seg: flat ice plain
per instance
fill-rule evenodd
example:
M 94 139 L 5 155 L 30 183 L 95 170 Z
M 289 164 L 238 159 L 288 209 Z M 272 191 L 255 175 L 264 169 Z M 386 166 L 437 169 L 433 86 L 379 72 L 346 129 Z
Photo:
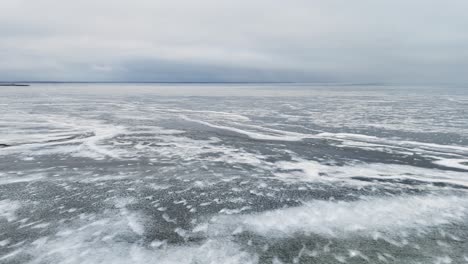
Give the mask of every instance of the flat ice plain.
M 215 84 L 36 84 L 29 87 L 0 87 L 0 263 L 113 263 L 322 263 L 382 263 L 429 264 L 468 263 L 468 89 L 453 87 L 428 87 L 286 84 L 228 85 Z

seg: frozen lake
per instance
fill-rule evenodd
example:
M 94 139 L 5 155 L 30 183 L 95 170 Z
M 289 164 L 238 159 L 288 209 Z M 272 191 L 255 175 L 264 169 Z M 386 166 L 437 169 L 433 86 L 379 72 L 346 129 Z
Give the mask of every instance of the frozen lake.
M 451 87 L 360 86 L 271 84 L 243 85 L 197 84 L 36 84 L 29 87 L 0 87 L 0 263 L 329 263 L 468 263 L 468 89 Z

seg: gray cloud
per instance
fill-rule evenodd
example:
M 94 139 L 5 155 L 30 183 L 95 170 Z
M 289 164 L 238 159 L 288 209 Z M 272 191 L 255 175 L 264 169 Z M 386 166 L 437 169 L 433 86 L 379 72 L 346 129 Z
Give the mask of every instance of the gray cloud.
M 202 0 L 198 1 L 178 0 L 170 1 L 148 0 L 86 0 L 74 1 L 52 0 L 1 0 L 0 5 L 0 80 L 119 81 L 332 81 L 357 82 L 467 82 L 468 78 L 465 73 L 468 68 L 468 18 L 464 13 L 468 8 L 468 2 L 463 0 L 404 0 L 383 1 L 365 0 L 352 1 L 338 0 L 296 0 L 292 1 L 264 0 Z

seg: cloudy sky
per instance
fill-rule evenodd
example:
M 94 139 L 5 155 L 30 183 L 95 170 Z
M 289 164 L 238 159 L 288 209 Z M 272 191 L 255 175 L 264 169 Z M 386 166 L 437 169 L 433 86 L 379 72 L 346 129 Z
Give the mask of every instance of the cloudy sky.
M 468 0 L 290 0 L 110 0 L 0 0 L 0 81 L 26 80 L 45 81 L 266 81 L 331 82 L 397 82 L 420 83 L 443 82 L 468 82 Z

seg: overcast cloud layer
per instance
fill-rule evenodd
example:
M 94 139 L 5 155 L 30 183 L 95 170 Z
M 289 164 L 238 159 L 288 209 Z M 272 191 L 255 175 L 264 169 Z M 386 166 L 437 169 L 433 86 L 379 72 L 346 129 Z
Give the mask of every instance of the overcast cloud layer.
M 265 0 L 200 0 L 196 1 L 170 0 L 0 0 L 0 81 L 26 80 L 47 81 L 299 81 L 364 82 L 468 82 L 468 14 L 468 0 L 383 0 L 297 0 L 287 1 Z

